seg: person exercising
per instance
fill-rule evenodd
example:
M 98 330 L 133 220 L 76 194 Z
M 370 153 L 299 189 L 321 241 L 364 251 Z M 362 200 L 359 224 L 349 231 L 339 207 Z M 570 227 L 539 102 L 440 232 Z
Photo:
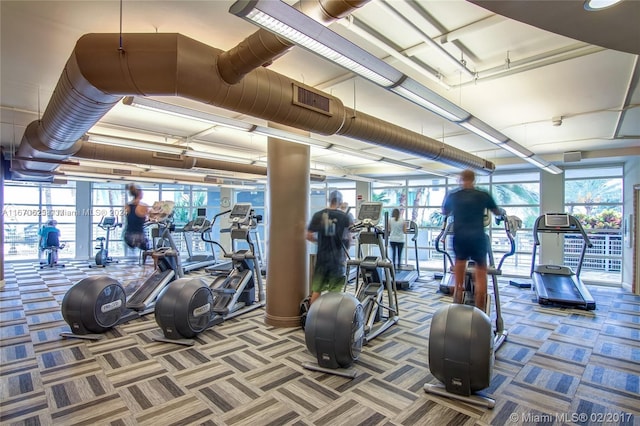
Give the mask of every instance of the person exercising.
M 488 192 L 474 188 L 475 173 L 468 169 L 461 172 L 460 179 L 460 188 L 448 194 L 445 199 L 442 211 L 445 216 L 453 215 L 454 219 L 453 226 L 453 247 L 455 254 L 454 276 L 455 280 L 454 303 L 463 303 L 464 293 L 464 280 L 468 259 L 475 261 L 475 306 L 486 313 L 487 279 L 487 238 L 484 231 L 484 220 L 485 208 L 491 211 L 497 216 L 502 216 L 504 211 L 499 209 L 494 199 Z
M 50 261 L 51 265 L 57 264 L 58 256 L 57 249 L 62 248 L 60 242 L 60 238 L 61 234 L 59 229 L 57 227 L 57 220 L 51 219 L 40 229 L 39 234 L 40 239 L 39 242 L 39 246 L 41 251 L 51 248 L 51 259 Z
M 129 184 L 128 189 L 129 195 L 133 198 L 130 203 L 126 205 L 124 211 L 126 219 L 126 228 L 124 236 L 125 242 L 129 247 L 144 250 L 148 250 L 148 243 L 144 229 L 144 225 L 148 217 L 149 207 L 141 201 L 143 196 L 143 192 L 141 188 L 134 184 Z
M 389 243 L 391 247 L 392 261 L 396 269 L 400 268 L 405 241 L 406 223 L 400 216 L 400 211 L 397 207 L 392 210 L 391 218 L 389 221 Z
M 331 192 L 329 198 L 329 207 L 319 211 L 314 214 L 307 228 L 306 240 L 317 243 L 316 262 L 312 282 L 312 293 L 309 302 L 309 306 L 325 291 L 338 292 L 343 290 L 346 278 L 346 257 L 350 242 L 350 234 L 349 229 L 353 224 L 353 219 L 350 215 L 339 209 L 342 202 L 342 194 L 337 190 Z

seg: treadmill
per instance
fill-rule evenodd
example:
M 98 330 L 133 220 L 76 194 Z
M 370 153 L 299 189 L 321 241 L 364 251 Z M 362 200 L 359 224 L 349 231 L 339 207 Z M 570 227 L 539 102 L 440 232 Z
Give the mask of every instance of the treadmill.
M 419 269 L 418 248 L 417 242 L 418 236 L 418 226 L 416 222 L 409 220 L 405 221 L 405 234 L 412 235 L 411 240 L 413 242 L 415 253 L 415 266 L 406 264 L 399 267 L 395 272 L 396 285 L 399 290 L 406 290 L 410 289 L 415 281 L 419 279 L 420 275 Z M 409 258 L 408 253 L 405 258 Z
M 183 272 L 187 272 L 207 267 L 216 264 L 217 260 L 212 247 L 211 248 L 211 254 L 206 253 L 200 254 L 193 254 L 193 236 L 196 234 L 200 236 L 209 231 L 211 227 L 211 223 L 206 217 L 206 208 L 198 208 L 196 217 L 185 225 L 181 230 L 182 233 L 185 239 L 188 257 L 182 261 Z M 206 243 L 208 241 L 203 239 Z
M 537 218 L 533 228 L 534 244 L 531 268 L 531 279 L 538 299 L 538 303 L 542 305 L 556 305 L 577 307 L 589 310 L 596 310 L 596 303 L 589 291 L 580 278 L 580 274 L 587 248 L 593 247 L 589 237 L 578 219 L 566 213 L 547 213 Z M 563 265 L 535 265 L 537 249 L 540 244 L 539 233 L 572 234 L 581 234 L 583 242 L 581 252 L 575 273 L 570 267 Z

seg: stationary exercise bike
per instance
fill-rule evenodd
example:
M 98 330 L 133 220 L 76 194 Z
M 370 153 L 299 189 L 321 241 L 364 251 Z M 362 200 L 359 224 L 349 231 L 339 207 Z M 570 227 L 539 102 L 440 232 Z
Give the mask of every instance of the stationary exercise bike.
M 58 263 L 58 251 L 65 247 L 65 243 L 61 243 L 59 240 L 59 232 L 56 227 L 44 226 L 41 231 L 40 250 L 45 253 L 46 261 L 40 261 L 40 269 L 49 268 L 55 268 L 57 267 L 64 268 L 65 264 Z
M 439 309 L 433 316 L 430 329 L 428 358 L 430 371 L 442 384 L 425 384 L 423 389 L 427 392 L 490 408 L 495 407 L 495 400 L 475 393 L 488 387 L 492 376 L 495 353 L 505 341 L 508 333 L 505 329 L 502 317 L 497 276 L 502 274 L 501 268 L 506 258 L 515 254 L 515 230 L 511 228 L 518 220 L 508 218 L 505 213 L 496 217 L 496 224 L 503 223 L 511 248 L 503 255 L 497 267 L 493 264 L 493 257 L 488 236 L 487 241 L 489 248 L 488 275 L 492 278 L 495 307 L 495 329 L 493 329 L 489 315 L 490 301 L 487 294 L 486 313 L 473 306 L 474 294 L 473 267 L 468 267 L 465 276 L 465 294 L 462 304 L 452 304 Z M 450 279 L 454 282 L 452 273 Z
M 117 217 L 113 216 L 103 216 L 98 226 L 106 231 L 106 237 L 99 237 L 95 239 L 98 241 L 99 245 L 95 247 L 98 251 L 95 256 L 96 267 L 104 267 L 111 263 L 118 263 L 118 260 L 114 260 L 109 254 L 110 231 L 118 227 L 122 227 L 122 223 L 118 223 Z
M 399 321 L 399 310 L 393 264 L 388 258 L 384 238 L 385 232 L 379 225 L 382 209 L 382 202 L 363 202 L 360 207 L 357 221 L 351 228 L 351 232 L 359 232 L 357 250 L 358 258 L 347 260 L 347 278 L 351 267 L 356 267 L 358 271 L 355 293 L 328 293 L 321 296 L 312 304 L 307 314 L 305 324 L 305 339 L 308 350 L 316 357 L 317 363 L 305 362 L 302 367 L 312 370 L 353 378 L 357 372 L 351 366 L 357 359 L 363 346 L 387 330 Z M 368 245 L 378 247 L 379 255 L 363 256 L 363 248 Z

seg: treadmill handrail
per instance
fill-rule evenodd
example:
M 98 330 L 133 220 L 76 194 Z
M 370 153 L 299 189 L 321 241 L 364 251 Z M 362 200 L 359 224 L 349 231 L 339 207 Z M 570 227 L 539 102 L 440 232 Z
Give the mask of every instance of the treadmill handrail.
M 535 264 L 537 248 L 540 244 L 539 235 L 541 233 L 572 234 L 581 234 L 583 239 L 583 243 L 575 275 L 579 278 L 586 253 L 587 248 L 594 247 L 585 229 L 577 218 L 567 213 L 548 213 L 551 214 L 567 214 L 569 221 L 569 227 L 544 228 L 543 221 L 545 217 L 545 213 L 537 218 L 534 224 L 533 230 L 534 242 L 530 275 L 533 275 L 535 268 Z
M 545 214 L 543 214 L 536 219 L 533 229 L 534 237 L 534 245 L 540 245 L 539 237 L 539 233 L 575 234 L 580 233 L 586 244 L 590 249 L 593 246 L 587 233 L 578 219 L 574 216 L 567 214 L 569 221 L 569 227 L 544 228 L 544 225 L 541 226 L 541 222 L 544 220 Z M 563 213 L 553 213 L 556 214 L 565 214 Z
M 438 235 L 435 242 L 435 247 L 436 251 L 443 254 L 448 260 L 451 267 L 454 263 L 449 253 L 444 249 L 440 246 L 440 242 L 444 242 L 447 235 L 452 232 L 451 229 L 453 222 L 450 222 L 449 219 L 452 216 L 446 216 L 444 219 L 441 231 Z
M 214 216 L 211 221 L 208 228 L 202 230 L 201 234 L 201 238 L 204 242 L 217 245 L 221 249 L 223 253 L 223 257 L 226 257 L 227 252 L 223 246 L 219 242 L 205 236 L 205 235 L 210 236 L 211 234 L 210 232 L 214 225 L 217 218 L 224 215 L 228 214 L 233 210 L 227 210 L 219 213 Z

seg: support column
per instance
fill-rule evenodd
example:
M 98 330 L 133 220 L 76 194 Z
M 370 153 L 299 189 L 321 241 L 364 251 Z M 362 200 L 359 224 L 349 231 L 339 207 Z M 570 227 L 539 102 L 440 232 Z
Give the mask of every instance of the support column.
M 310 147 L 269 137 L 268 143 L 267 164 L 269 227 L 269 248 L 265 324 L 277 327 L 296 327 L 300 325 L 299 304 L 307 296 L 308 288 L 306 228 L 308 218 L 310 183 Z

